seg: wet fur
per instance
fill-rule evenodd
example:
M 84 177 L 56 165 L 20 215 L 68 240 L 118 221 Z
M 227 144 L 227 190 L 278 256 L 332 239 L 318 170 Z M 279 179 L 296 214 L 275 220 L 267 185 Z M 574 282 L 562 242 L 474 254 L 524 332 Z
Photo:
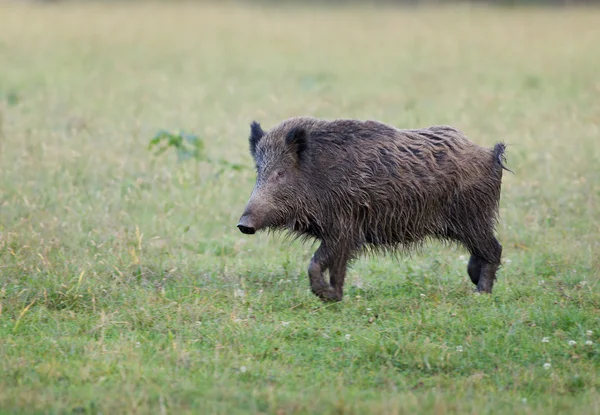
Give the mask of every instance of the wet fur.
M 341 120 L 328 121 L 307 117 L 299 117 L 286 120 L 266 133 L 257 122 L 252 123 L 249 141 L 251 153 L 257 165 L 257 200 L 251 199 L 246 211 L 264 218 L 264 227 L 270 230 L 286 230 L 295 237 L 322 241 L 308 268 L 313 292 L 324 300 L 341 300 L 347 263 L 362 253 L 403 253 L 419 247 L 430 238 L 462 245 L 472 254 L 466 271 L 480 292 L 491 292 L 497 268 L 500 264 L 502 247 L 493 235 L 497 224 L 502 175 L 505 146 L 499 142 L 491 149 L 482 147 L 470 141 L 457 129 L 447 126 L 436 126 L 420 129 L 400 130 L 376 121 Z M 273 171 L 286 171 L 286 180 L 273 179 Z M 330 276 L 330 284 L 322 278 L 327 269 Z

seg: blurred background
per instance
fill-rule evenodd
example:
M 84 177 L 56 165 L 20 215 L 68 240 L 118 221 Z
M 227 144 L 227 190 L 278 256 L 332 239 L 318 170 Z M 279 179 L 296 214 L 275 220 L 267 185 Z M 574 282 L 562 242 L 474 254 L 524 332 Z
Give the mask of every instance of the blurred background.
M 36 2 L 2 2 L 0 16 L 1 151 L 4 244 L 33 247 L 20 262 L 5 250 L 7 269 L 38 269 L 40 249 L 45 257 L 69 258 L 56 265 L 70 274 L 91 260 L 99 275 L 111 275 L 123 267 L 152 279 L 162 278 L 165 269 L 186 269 L 195 276 L 228 270 L 235 276 L 269 267 L 281 270 L 281 256 L 288 258 L 295 274 L 302 275 L 312 247 L 275 243 L 266 235 L 246 238 L 234 227 L 255 181 L 247 141 L 250 121 L 258 120 L 266 129 L 291 116 L 308 115 L 325 118 L 379 119 L 402 129 L 447 123 L 464 131 L 474 141 L 487 147 L 500 140 L 507 142 L 508 165 L 516 173 L 505 175 L 499 231 L 507 256 L 553 257 L 597 267 L 594 251 L 598 244 L 598 146 L 600 58 L 596 52 L 600 37 L 599 12 L 595 7 L 564 6 L 567 2 L 542 2 L 556 7 L 499 7 L 481 2 L 442 2 L 406 7 L 420 2 L 185 2 L 58 2 L 47 4 Z M 135 232 L 143 233 L 148 244 L 143 267 L 132 266 L 130 248 L 140 245 Z M 170 136 L 172 142 L 160 156 L 150 144 L 166 145 Z M 357 264 L 359 274 L 373 264 L 366 260 Z

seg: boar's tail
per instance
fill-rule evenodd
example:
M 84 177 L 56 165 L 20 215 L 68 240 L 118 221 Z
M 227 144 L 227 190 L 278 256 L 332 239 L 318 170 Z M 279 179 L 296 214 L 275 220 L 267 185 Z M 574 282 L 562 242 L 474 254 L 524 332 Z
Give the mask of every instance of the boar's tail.
M 506 167 L 504 163 L 506 162 L 505 151 L 506 147 L 504 143 L 500 142 L 499 142 L 495 144 L 493 151 L 494 157 L 497 162 L 498 162 L 502 169 L 506 170 L 514 174 L 514 172 L 510 169 Z

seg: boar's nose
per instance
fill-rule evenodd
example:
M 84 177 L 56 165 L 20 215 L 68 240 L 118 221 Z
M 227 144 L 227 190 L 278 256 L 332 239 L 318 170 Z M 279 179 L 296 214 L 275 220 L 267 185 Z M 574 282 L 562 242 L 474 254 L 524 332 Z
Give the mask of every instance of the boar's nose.
M 237 226 L 243 234 L 254 234 L 256 231 L 255 227 L 250 219 L 248 215 L 243 215 L 240 219 L 240 220 Z
M 255 228 L 253 227 L 246 226 L 240 223 L 237 226 L 243 234 L 254 234 L 255 232 Z

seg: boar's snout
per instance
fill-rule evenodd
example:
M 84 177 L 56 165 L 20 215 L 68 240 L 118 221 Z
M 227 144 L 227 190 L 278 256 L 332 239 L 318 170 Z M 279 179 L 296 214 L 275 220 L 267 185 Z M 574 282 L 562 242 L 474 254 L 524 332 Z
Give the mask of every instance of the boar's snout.
M 254 234 L 256 231 L 256 226 L 254 225 L 252 220 L 249 215 L 243 215 L 240 219 L 240 220 L 237 226 L 242 233 L 247 234 Z
M 253 191 L 251 196 L 240 218 L 237 226 L 242 233 L 247 234 L 254 234 L 263 229 L 272 225 L 272 220 L 273 212 L 270 194 L 261 187 L 257 187 Z

